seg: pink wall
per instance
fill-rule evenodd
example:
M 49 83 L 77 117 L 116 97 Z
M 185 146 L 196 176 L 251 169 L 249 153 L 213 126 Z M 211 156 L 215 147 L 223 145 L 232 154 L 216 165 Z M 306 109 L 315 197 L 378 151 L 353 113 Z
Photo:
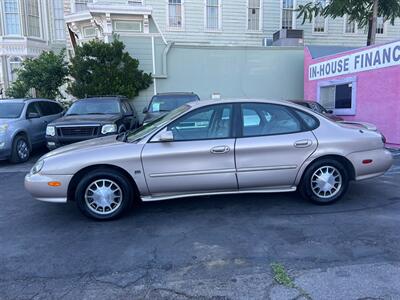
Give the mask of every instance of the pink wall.
M 388 144 L 396 146 L 400 146 L 400 66 L 394 66 L 373 70 L 331 77 L 312 81 L 308 80 L 308 75 L 309 65 L 352 53 L 359 52 L 361 49 L 351 51 L 316 59 L 312 59 L 309 49 L 305 47 L 304 72 L 304 99 L 317 100 L 317 96 L 318 82 L 336 79 L 352 77 L 356 77 L 356 114 L 353 116 L 342 116 L 346 120 L 352 120 L 368 122 L 375 124 L 382 133 L 386 136 Z

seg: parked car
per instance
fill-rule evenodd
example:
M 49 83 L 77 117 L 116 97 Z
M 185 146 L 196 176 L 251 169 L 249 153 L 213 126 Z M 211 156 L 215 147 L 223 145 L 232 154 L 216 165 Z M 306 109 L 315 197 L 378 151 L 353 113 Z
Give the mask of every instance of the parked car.
M 144 108 L 143 112 L 145 115 L 144 119 L 143 124 L 144 125 L 157 118 L 175 109 L 180 106 L 193 101 L 198 101 L 200 100 L 199 96 L 192 92 L 175 92 L 173 93 L 159 93 L 153 96 L 150 102 L 148 107 Z
M 343 121 L 343 118 L 342 118 L 338 116 L 334 115 L 332 110 L 328 110 L 320 104 L 319 103 L 314 101 L 300 100 L 292 100 L 292 102 L 297 104 L 308 108 L 316 112 L 323 114 L 334 121 Z
M 37 200 L 62 203 L 74 200 L 82 212 L 89 217 L 103 220 L 117 217 L 129 209 L 134 200 L 151 201 L 191 196 L 246 193 L 292 192 L 298 189 L 303 197 L 319 204 L 333 203 L 344 196 L 351 180 L 362 180 L 383 174 L 392 164 L 392 155 L 384 146 L 381 135 L 374 131 L 364 130 L 332 121 L 310 110 L 286 101 L 248 100 L 193 101 L 134 131 L 70 145 L 51 152 L 40 158 L 25 179 L 25 187 Z
M 8 159 L 14 163 L 18 163 L 27 161 L 33 148 L 46 145 L 45 133 L 47 124 L 62 115 L 63 109 L 57 102 L 51 100 L 41 99 L 11 99 L 9 100 L 0 100 L 0 160 Z
M 49 149 L 54 149 L 64 145 L 107 135 L 119 133 L 139 127 L 139 119 L 137 113 L 126 98 L 117 96 L 115 97 L 97 97 L 81 99 L 73 103 L 64 116 L 56 120 L 48 125 L 46 132 L 47 145 Z

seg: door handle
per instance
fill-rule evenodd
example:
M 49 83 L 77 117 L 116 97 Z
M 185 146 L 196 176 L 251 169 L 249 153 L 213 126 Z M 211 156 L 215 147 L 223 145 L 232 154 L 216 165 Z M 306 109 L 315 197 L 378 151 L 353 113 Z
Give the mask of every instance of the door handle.
M 312 145 L 312 141 L 307 139 L 303 140 L 300 140 L 295 142 L 294 145 L 295 147 L 300 148 L 304 148 L 308 147 Z
M 230 151 L 230 148 L 228 146 L 224 145 L 225 146 L 219 146 L 213 147 L 210 151 L 211 153 L 216 154 L 221 154 L 226 153 Z

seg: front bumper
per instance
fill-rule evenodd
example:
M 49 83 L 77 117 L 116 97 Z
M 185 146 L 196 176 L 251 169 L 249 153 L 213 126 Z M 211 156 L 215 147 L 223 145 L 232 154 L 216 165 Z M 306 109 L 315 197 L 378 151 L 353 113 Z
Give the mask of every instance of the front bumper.
M 42 201 L 58 203 L 66 203 L 67 201 L 68 187 L 73 175 L 46 175 L 38 173 L 39 174 L 27 174 L 25 177 L 25 187 L 28 192 L 36 199 Z M 49 182 L 59 182 L 60 186 L 53 187 L 48 185 Z
M 388 149 L 383 148 L 380 149 L 365 151 L 350 153 L 347 157 L 352 163 L 355 169 L 355 180 L 361 180 L 368 179 L 382 175 L 392 166 L 393 162 L 393 158 L 392 154 Z M 364 163 L 365 160 L 372 160 L 372 163 Z

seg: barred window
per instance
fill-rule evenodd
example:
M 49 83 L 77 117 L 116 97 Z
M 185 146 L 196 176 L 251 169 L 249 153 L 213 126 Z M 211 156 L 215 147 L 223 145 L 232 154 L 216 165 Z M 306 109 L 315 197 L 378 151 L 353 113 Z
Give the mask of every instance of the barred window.
M 248 0 L 248 30 L 256 30 L 254 31 L 260 30 L 260 12 L 261 14 L 260 0 Z
M 221 19 L 220 12 L 220 1 L 222 0 L 206 0 L 206 29 L 211 30 L 216 30 L 220 29 L 220 21 L 221 23 L 220 17 Z
M 184 0 L 168 0 L 168 26 L 172 28 L 181 28 L 182 26 L 182 1 Z
M 292 29 L 295 18 L 294 17 L 295 9 L 294 4 L 294 0 L 282 0 L 282 23 L 281 25 L 282 29 Z
M 356 33 L 357 25 L 356 27 L 356 22 L 354 21 L 350 21 L 346 15 L 345 18 L 345 33 Z
M 379 34 L 384 34 L 384 19 L 383 17 L 379 17 L 377 18 L 377 22 L 376 33 Z
M 313 32 L 318 33 L 322 33 L 326 32 L 325 24 L 326 20 L 324 17 L 319 14 L 314 17 L 314 21 Z M 327 3 L 327 0 L 316 0 L 316 4 L 317 3 L 321 4 L 322 7 L 325 7 Z

